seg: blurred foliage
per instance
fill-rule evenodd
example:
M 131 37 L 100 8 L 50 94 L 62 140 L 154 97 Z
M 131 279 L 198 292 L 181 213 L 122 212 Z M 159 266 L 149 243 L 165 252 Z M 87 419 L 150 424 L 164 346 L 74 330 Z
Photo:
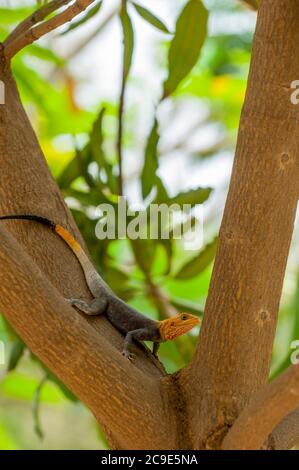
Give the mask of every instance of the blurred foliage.
M 227 156 L 232 160 L 241 108 L 244 99 L 251 49 L 254 14 L 236 0 L 187 0 L 178 2 L 175 11 L 171 0 L 164 0 L 161 4 L 168 3 L 172 24 L 171 28 L 157 7 L 127 0 L 120 0 L 116 14 L 122 38 L 122 69 L 118 78 L 120 98 L 100 100 L 92 109 L 78 104 L 77 95 L 78 78 L 55 44 L 43 41 L 28 47 L 14 59 L 13 68 L 22 99 L 30 116 L 51 169 L 69 205 L 99 271 L 118 296 L 152 318 L 164 318 L 176 309 L 188 311 L 201 317 L 206 299 L 217 242 L 217 234 L 221 212 L 227 184 L 222 188 L 189 184 L 193 174 L 209 170 L 211 174 L 219 172 L 219 161 Z M 70 440 L 60 442 L 65 419 L 86 421 L 90 418 L 84 408 L 57 378 L 31 354 L 4 319 L 0 317 L 0 340 L 4 341 L 8 355 L 5 368 L 0 365 L 0 449 L 61 446 L 76 446 L 90 448 L 107 446 L 101 432 L 95 424 L 88 423 L 87 438 L 83 443 L 67 425 Z M 100 215 L 98 207 L 100 203 L 111 203 L 117 212 L 117 197 L 121 187 L 129 199 L 129 207 L 133 214 L 136 204 L 132 204 L 132 187 L 138 187 L 138 204 L 148 217 L 151 203 L 189 205 L 193 207 L 187 215 L 178 209 L 176 215 L 177 224 L 183 229 L 187 223 L 196 226 L 195 206 L 200 203 L 205 209 L 204 246 L 193 251 L 185 250 L 183 242 L 172 235 L 169 239 L 107 240 L 99 241 L 94 234 Z M 134 59 L 139 39 L 139 23 L 153 29 L 156 52 L 152 66 L 153 72 L 163 69 L 160 97 L 151 97 L 154 104 L 151 118 L 141 132 L 136 124 L 144 114 L 143 103 L 138 106 L 130 101 L 130 91 L 140 89 L 140 83 L 134 79 Z M 299 302 L 299 281 L 295 284 L 297 263 L 288 270 L 273 358 L 273 375 L 277 374 L 289 364 L 289 342 L 299 338 L 298 314 Z M 170 373 L 190 362 L 196 343 L 197 331 L 161 346 L 160 357 Z M 0 41 L 4 39 L 17 23 L 33 12 L 39 2 L 16 2 L 15 6 L 0 0 Z M 107 0 L 97 2 L 81 16 L 59 31 L 60 41 L 71 37 L 101 16 Z M 177 152 L 189 172 L 188 177 L 174 185 L 166 181 L 164 168 L 173 176 Z M 140 155 L 138 169 L 130 173 L 126 167 L 127 155 Z M 179 137 L 172 130 L 170 143 L 166 145 L 168 131 L 181 111 L 183 118 L 178 123 Z M 185 108 L 191 101 L 203 112 L 200 119 Z M 50 418 L 47 408 L 56 409 L 57 429 Z M 28 402 L 32 403 L 32 423 L 28 417 Z M 193 138 L 206 134 L 210 136 L 201 142 Z M 18 420 L 21 415 L 28 424 L 21 425 Z M 97 39 L 100 49 L 102 38 L 101 33 Z M 43 440 L 34 437 L 33 428 Z M 166 306 L 159 301 L 161 295 L 166 301 Z M 52 434 L 57 436 L 53 443 L 49 438 Z M 163 227 L 160 223 L 158 230 L 161 235 Z M 252 27 L 243 26 L 248 21 Z

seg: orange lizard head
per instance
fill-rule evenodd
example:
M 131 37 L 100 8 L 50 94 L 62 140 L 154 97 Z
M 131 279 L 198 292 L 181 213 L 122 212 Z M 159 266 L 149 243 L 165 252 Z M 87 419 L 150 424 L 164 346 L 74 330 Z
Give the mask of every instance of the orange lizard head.
M 196 316 L 191 314 L 185 313 L 179 313 L 173 317 L 159 322 L 159 330 L 161 338 L 164 341 L 171 340 L 176 338 L 186 333 L 194 327 L 200 323 L 200 319 Z

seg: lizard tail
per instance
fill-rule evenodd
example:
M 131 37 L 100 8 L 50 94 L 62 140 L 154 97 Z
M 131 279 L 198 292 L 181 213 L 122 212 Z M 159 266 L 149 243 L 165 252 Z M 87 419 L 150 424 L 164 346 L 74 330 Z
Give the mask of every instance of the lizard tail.
M 64 228 L 60 225 L 44 217 L 39 216 L 35 215 L 22 215 L 13 215 L 1 216 L 0 220 L 23 220 L 34 221 L 41 224 L 46 226 L 53 230 L 70 248 L 73 252 L 78 260 L 81 266 L 85 276 L 87 284 L 91 292 L 95 297 L 100 295 L 99 290 L 110 289 L 98 274 L 93 265 L 81 246 L 73 237 L 69 231 Z M 99 285 L 101 285 L 103 289 L 99 289 Z

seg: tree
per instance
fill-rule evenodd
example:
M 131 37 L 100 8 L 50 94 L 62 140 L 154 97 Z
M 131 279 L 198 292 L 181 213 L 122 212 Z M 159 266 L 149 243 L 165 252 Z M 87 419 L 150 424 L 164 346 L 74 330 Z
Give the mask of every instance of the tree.
M 272 347 L 283 280 L 293 229 L 298 198 L 299 162 L 296 149 L 298 134 L 298 109 L 290 102 L 291 84 L 296 77 L 299 61 L 292 51 L 299 38 L 299 6 L 297 0 L 263 1 L 259 10 L 246 98 L 241 118 L 236 155 L 217 251 L 204 319 L 195 355 L 189 365 L 173 375 L 167 375 L 161 365 L 142 349 L 136 348 L 137 358 L 133 365 L 121 356 L 122 337 L 104 318 L 84 318 L 66 305 L 63 298 L 74 294 L 86 298 L 90 297 L 78 263 L 60 241 L 39 227 L 10 223 L 8 228 L 1 227 L 0 258 L 1 262 L 0 305 L 7 319 L 30 348 L 92 411 L 102 426 L 112 448 L 125 449 L 232 449 L 291 448 L 299 439 L 298 409 L 299 405 L 299 368 L 291 366 L 269 385 L 268 380 Z M 84 244 L 79 232 L 48 169 L 43 155 L 20 100 L 10 67 L 11 58 L 21 49 L 51 30 L 71 19 L 91 4 L 92 0 L 78 0 L 62 12 L 46 20 L 48 14 L 71 2 L 56 0 L 43 7 L 20 24 L 3 43 L 0 54 L 0 76 L 5 85 L 5 106 L 0 106 L 1 213 L 41 213 L 63 224 Z

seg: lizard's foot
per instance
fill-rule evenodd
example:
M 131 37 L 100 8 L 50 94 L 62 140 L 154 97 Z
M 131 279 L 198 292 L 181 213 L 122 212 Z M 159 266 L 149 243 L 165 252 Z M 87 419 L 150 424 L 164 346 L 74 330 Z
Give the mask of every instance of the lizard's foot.
M 122 351 L 122 355 L 128 359 L 128 360 L 133 361 L 135 358 L 135 354 L 128 352 L 130 351 L 124 350 Z

